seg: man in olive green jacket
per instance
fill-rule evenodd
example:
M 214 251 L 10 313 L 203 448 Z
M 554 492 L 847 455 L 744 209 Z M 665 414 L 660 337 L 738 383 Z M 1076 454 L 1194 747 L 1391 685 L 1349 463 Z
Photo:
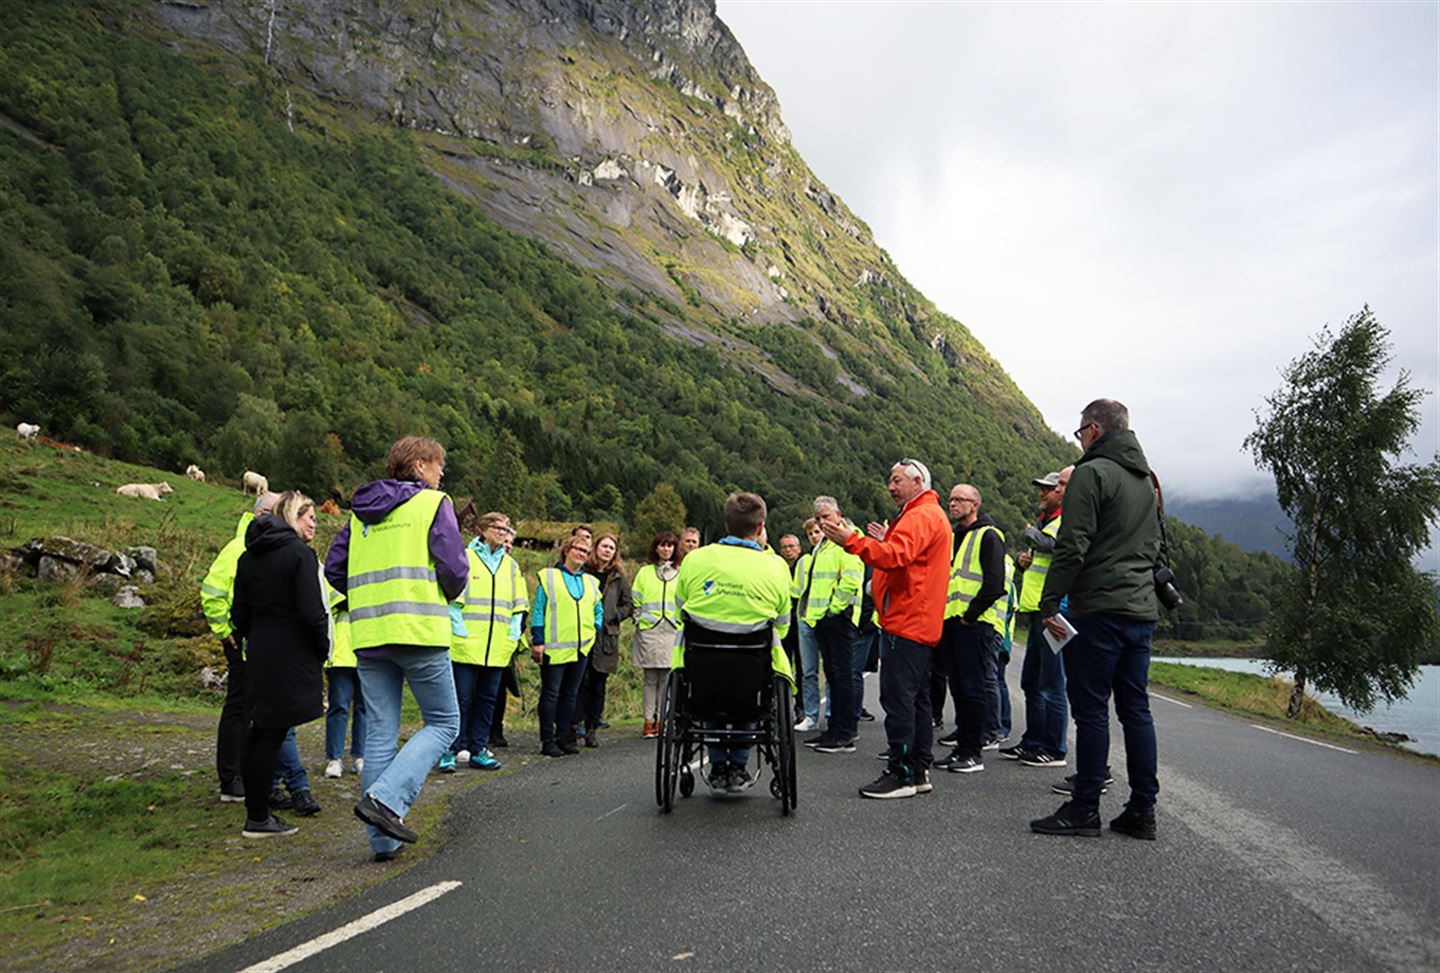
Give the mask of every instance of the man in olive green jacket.
M 1158 791 L 1156 745 L 1147 688 L 1151 643 L 1158 613 L 1153 576 L 1160 550 L 1158 512 L 1147 460 L 1129 424 L 1128 410 L 1119 402 L 1099 398 L 1084 408 L 1076 435 L 1086 453 L 1076 464 L 1064 497 L 1064 516 L 1038 610 L 1045 627 L 1059 639 L 1066 633 L 1058 608 L 1068 594 L 1067 616 L 1078 632 L 1063 648 L 1067 691 L 1076 729 L 1076 771 L 1069 801 L 1051 816 L 1030 822 L 1035 831 L 1048 834 L 1100 836 L 1099 799 L 1103 787 L 1109 748 L 1108 710 L 1111 693 L 1124 731 L 1131 793 L 1124 812 L 1110 823 L 1111 829 L 1138 838 L 1155 838 L 1154 807 Z

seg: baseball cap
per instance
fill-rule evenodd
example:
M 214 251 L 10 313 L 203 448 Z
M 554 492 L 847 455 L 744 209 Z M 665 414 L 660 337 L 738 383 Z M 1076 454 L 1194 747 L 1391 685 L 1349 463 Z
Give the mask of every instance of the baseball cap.
M 1041 486 L 1051 488 L 1057 487 L 1060 483 L 1060 473 L 1058 471 L 1048 473 L 1043 477 L 1032 480 L 1032 483 L 1037 486 Z

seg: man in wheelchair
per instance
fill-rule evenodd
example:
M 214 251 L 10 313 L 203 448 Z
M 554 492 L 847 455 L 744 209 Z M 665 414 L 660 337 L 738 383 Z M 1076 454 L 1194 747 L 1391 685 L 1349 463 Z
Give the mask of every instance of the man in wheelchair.
M 673 669 L 685 670 L 691 712 L 700 719 L 702 728 L 719 736 L 754 737 L 765 707 L 774 672 L 793 685 L 794 678 L 782 641 L 790 625 L 790 578 L 786 562 L 766 548 L 766 503 L 757 493 L 735 493 L 726 498 L 724 510 L 728 535 L 713 544 L 692 551 L 682 562 L 676 582 L 676 602 L 683 625 L 673 657 Z M 751 782 L 749 742 L 736 746 L 710 745 L 708 781 L 713 788 L 734 794 Z

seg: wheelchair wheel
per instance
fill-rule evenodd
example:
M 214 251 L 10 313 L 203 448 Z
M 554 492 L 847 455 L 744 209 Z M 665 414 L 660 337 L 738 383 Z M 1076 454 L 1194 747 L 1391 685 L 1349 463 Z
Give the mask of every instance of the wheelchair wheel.
M 679 776 L 679 792 L 682 798 L 688 798 L 693 794 L 695 787 L 695 777 L 687 765 L 681 768 Z
M 668 677 L 661 698 L 658 717 L 659 731 L 656 741 L 656 802 L 667 813 L 671 810 L 676 789 L 682 746 L 678 736 L 675 710 L 680 687 L 680 674 L 672 671 Z
M 788 816 L 796 806 L 796 755 L 795 751 L 793 697 L 788 681 L 776 676 L 773 689 L 775 700 L 774 711 L 776 715 L 775 742 L 776 765 L 773 769 L 772 793 L 781 800 L 781 815 Z

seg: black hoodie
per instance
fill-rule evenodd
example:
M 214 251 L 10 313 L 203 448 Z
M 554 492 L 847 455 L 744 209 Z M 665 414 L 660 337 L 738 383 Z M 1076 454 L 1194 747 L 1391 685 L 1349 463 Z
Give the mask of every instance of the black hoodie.
M 290 727 L 314 719 L 323 714 L 322 668 L 329 651 L 329 613 L 322 594 L 317 556 L 295 531 L 278 518 L 268 515 L 256 518 L 246 530 L 246 550 L 237 564 L 231 619 L 237 636 L 245 639 L 247 714 L 259 727 Z

